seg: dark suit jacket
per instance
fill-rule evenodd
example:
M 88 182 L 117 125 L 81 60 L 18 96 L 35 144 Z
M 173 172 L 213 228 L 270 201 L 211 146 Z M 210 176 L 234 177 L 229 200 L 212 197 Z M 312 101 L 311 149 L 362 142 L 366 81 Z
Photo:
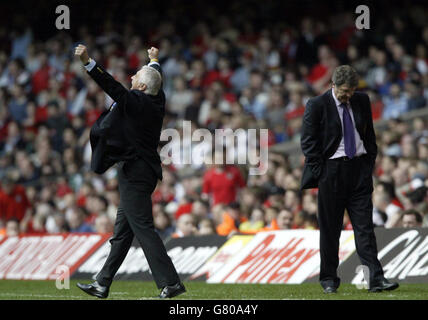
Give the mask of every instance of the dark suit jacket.
M 332 93 L 332 88 L 321 95 L 308 100 L 304 114 L 302 127 L 301 146 L 305 158 L 305 162 L 302 176 L 301 189 L 317 188 L 324 162 L 332 156 L 336 151 L 342 138 L 342 125 Z M 372 119 L 371 106 L 368 95 L 362 92 L 355 92 L 350 101 L 354 117 L 356 128 L 367 152 L 367 158 L 373 168 L 377 152 L 376 139 Z
M 162 88 L 156 96 L 148 95 L 138 90 L 128 90 L 118 82 L 105 70 L 97 64 L 88 74 L 117 104 L 113 107 L 103 112 L 90 130 L 90 141 L 92 150 L 91 169 L 95 172 L 101 174 L 117 162 L 139 158 L 144 160 L 155 172 L 157 177 L 162 181 L 162 171 L 160 158 L 157 150 L 159 143 L 163 120 L 165 112 L 165 95 Z M 161 72 L 160 67 L 155 64 L 151 66 Z

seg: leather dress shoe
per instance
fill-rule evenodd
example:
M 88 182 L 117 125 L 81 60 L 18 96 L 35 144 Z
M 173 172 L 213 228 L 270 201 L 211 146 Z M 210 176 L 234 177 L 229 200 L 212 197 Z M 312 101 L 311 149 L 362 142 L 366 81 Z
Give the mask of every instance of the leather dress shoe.
M 163 299 L 167 298 L 171 298 L 179 295 L 187 291 L 184 286 L 181 282 L 180 282 L 170 286 L 166 286 L 163 288 L 162 288 L 159 298 Z
M 324 293 L 328 294 L 337 293 L 337 288 L 336 288 L 332 286 L 327 286 L 329 287 L 324 288 Z
M 94 282 L 90 284 L 85 284 L 77 283 L 77 287 L 78 287 L 85 292 L 90 295 L 100 298 L 107 298 L 107 297 L 109 293 L 109 287 L 100 285 L 96 280 L 95 282 Z
M 400 285 L 396 282 L 390 282 L 389 280 L 385 279 L 375 283 L 373 285 L 372 284 L 368 290 L 370 292 L 380 292 L 386 290 L 384 291 L 389 291 L 397 289 L 399 286 Z

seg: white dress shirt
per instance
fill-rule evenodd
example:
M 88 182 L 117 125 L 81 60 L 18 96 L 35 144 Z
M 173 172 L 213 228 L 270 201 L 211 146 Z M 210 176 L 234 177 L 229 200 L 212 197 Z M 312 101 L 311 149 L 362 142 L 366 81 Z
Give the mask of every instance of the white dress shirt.
M 89 60 L 89 61 L 90 62 L 85 65 L 84 66 L 85 69 L 89 72 L 93 69 L 96 64 L 95 59 L 94 61 L 91 57 Z
M 339 101 L 335 95 L 333 88 L 332 89 L 332 95 L 336 105 L 339 115 L 342 128 L 342 137 L 338 148 L 331 158 L 329 159 L 333 159 L 346 156 L 345 151 L 344 139 L 343 120 L 343 111 L 342 107 L 340 107 L 341 102 Z M 356 144 L 356 157 L 360 156 L 367 153 L 364 147 L 363 141 L 362 141 L 358 132 L 355 126 L 355 122 L 352 109 L 349 102 L 348 101 L 347 107 L 351 117 L 354 129 L 355 140 Z

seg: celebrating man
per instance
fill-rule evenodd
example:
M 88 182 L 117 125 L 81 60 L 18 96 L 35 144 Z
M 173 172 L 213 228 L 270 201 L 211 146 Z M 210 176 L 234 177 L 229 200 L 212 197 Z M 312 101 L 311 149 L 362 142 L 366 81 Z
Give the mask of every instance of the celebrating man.
M 76 284 L 86 293 L 101 298 L 106 298 L 114 276 L 125 258 L 135 235 L 143 250 L 157 286 L 161 289 L 160 298 L 171 298 L 186 291 L 180 279 L 160 237 L 155 231 L 153 221 L 151 195 L 155 188 L 158 180 L 163 178 L 159 155 L 157 152 L 165 109 L 165 97 L 162 87 L 161 69 L 158 60 L 158 49 L 153 47 L 148 51 L 150 62 L 147 66 L 143 66 L 132 78 L 131 90 L 126 89 L 90 57 L 85 46 L 80 45 L 75 48 L 75 55 L 79 57 L 89 75 L 114 101 L 111 107 L 103 113 L 91 129 L 90 137 L 92 150 L 91 168 L 98 173 L 102 173 L 115 163 L 117 163 L 120 199 L 111 245 L 111 251 L 103 267 L 92 284 Z
M 374 292 L 385 290 L 392 290 L 398 288 L 398 283 L 392 283 L 385 279 L 382 267 L 377 257 L 378 253 L 372 218 L 372 212 L 373 206 L 371 196 L 373 189 L 372 174 L 377 153 L 376 139 L 372 119 L 370 102 L 367 94 L 355 92 L 358 82 L 358 76 L 355 70 L 346 64 L 335 68 L 332 80 L 333 84 L 332 88 L 323 94 L 309 100 L 305 110 L 302 129 L 301 146 L 306 159 L 302 179 L 301 189 L 314 188 L 318 187 L 318 218 L 320 230 L 320 255 L 321 259 L 320 276 L 320 282 L 326 293 L 335 293 L 340 284 L 340 280 L 337 276 L 339 241 L 342 227 L 345 208 L 350 217 L 354 232 L 357 252 L 363 265 L 369 266 L 370 274 L 369 285 L 369 291 Z

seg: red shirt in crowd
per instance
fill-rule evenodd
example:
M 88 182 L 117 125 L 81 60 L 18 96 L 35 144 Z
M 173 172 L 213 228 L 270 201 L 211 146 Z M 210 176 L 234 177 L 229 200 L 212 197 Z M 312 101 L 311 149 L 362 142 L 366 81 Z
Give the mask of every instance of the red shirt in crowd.
M 381 119 L 382 117 L 383 108 L 384 106 L 382 101 L 380 100 L 373 102 L 371 104 L 372 111 L 372 115 L 373 121 L 376 121 Z
M 237 167 L 230 165 L 226 165 L 223 170 L 216 168 L 209 169 L 205 174 L 203 180 L 203 188 L 202 192 L 206 194 L 212 194 L 213 205 L 220 203 L 228 204 L 236 200 L 236 197 L 238 189 L 245 187 L 246 183 Z
M 0 219 L 6 221 L 12 218 L 16 218 L 20 221 L 24 216 L 27 209 L 31 207 L 31 205 L 26 195 L 25 188 L 19 185 L 15 185 L 15 186 L 10 194 L 8 194 L 1 189 L 0 190 Z
M 311 84 L 315 83 L 318 80 L 325 76 L 328 71 L 328 67 L 323 65 L 324 64 L 319 63 L 312 68 L 309 75 L 307 77 L 308 82 Z
M 51 67 L 49 65 L 45 65 L 37 71 L 34 74 L 32 78 L 32 89 L 33 93 L 37 95 L 38 94 L 42 91 L 48 89 L 49 85 L 49 80 L 51 71 Z
M 180 205 L 174 215 L 175 219 L 178 220 L 178 219 L 181 215 L 191 213 L 192 211 L 192 203 L 187 203 Z
M 6 121 L 4 122 L 0 122 L 0 141 L 5 141 L 8 135 L 8 126 L 10 121 Z
M 213 82 L 218 81 L 222 82 L 225 87 L 229 89 L 231 88 L 230 79 L 232 77 L 233 73 L 232 71 L 229 71 L 225 73 L 215 70 L 214 70 L 207 72 L 205 79 L 205 84 L 208 86 L 212 84 Z
M 56 190 L 56 196 L 57 196 L 61 198 L 68 194 L 73 193 L 73 191 L 70 186 L 69 187 L 67 183 L 61 183 L 63 184 L 58 184 Z
M 157 203 L 165 202 L 168 203 L 174 200 L 175 196 L 175 194 L 166 190 L 161 190 L 161 188 L 156 188 L 152 195 L 152 201 L 154 204 Z
M 91 127 L 96 121 L 98 119 L 102 112 L 103 111 L 98 109 L 94 109 L 92 110 L 88 110 L 85 114 L 85 119 L 86 125 L 87 127 Z

